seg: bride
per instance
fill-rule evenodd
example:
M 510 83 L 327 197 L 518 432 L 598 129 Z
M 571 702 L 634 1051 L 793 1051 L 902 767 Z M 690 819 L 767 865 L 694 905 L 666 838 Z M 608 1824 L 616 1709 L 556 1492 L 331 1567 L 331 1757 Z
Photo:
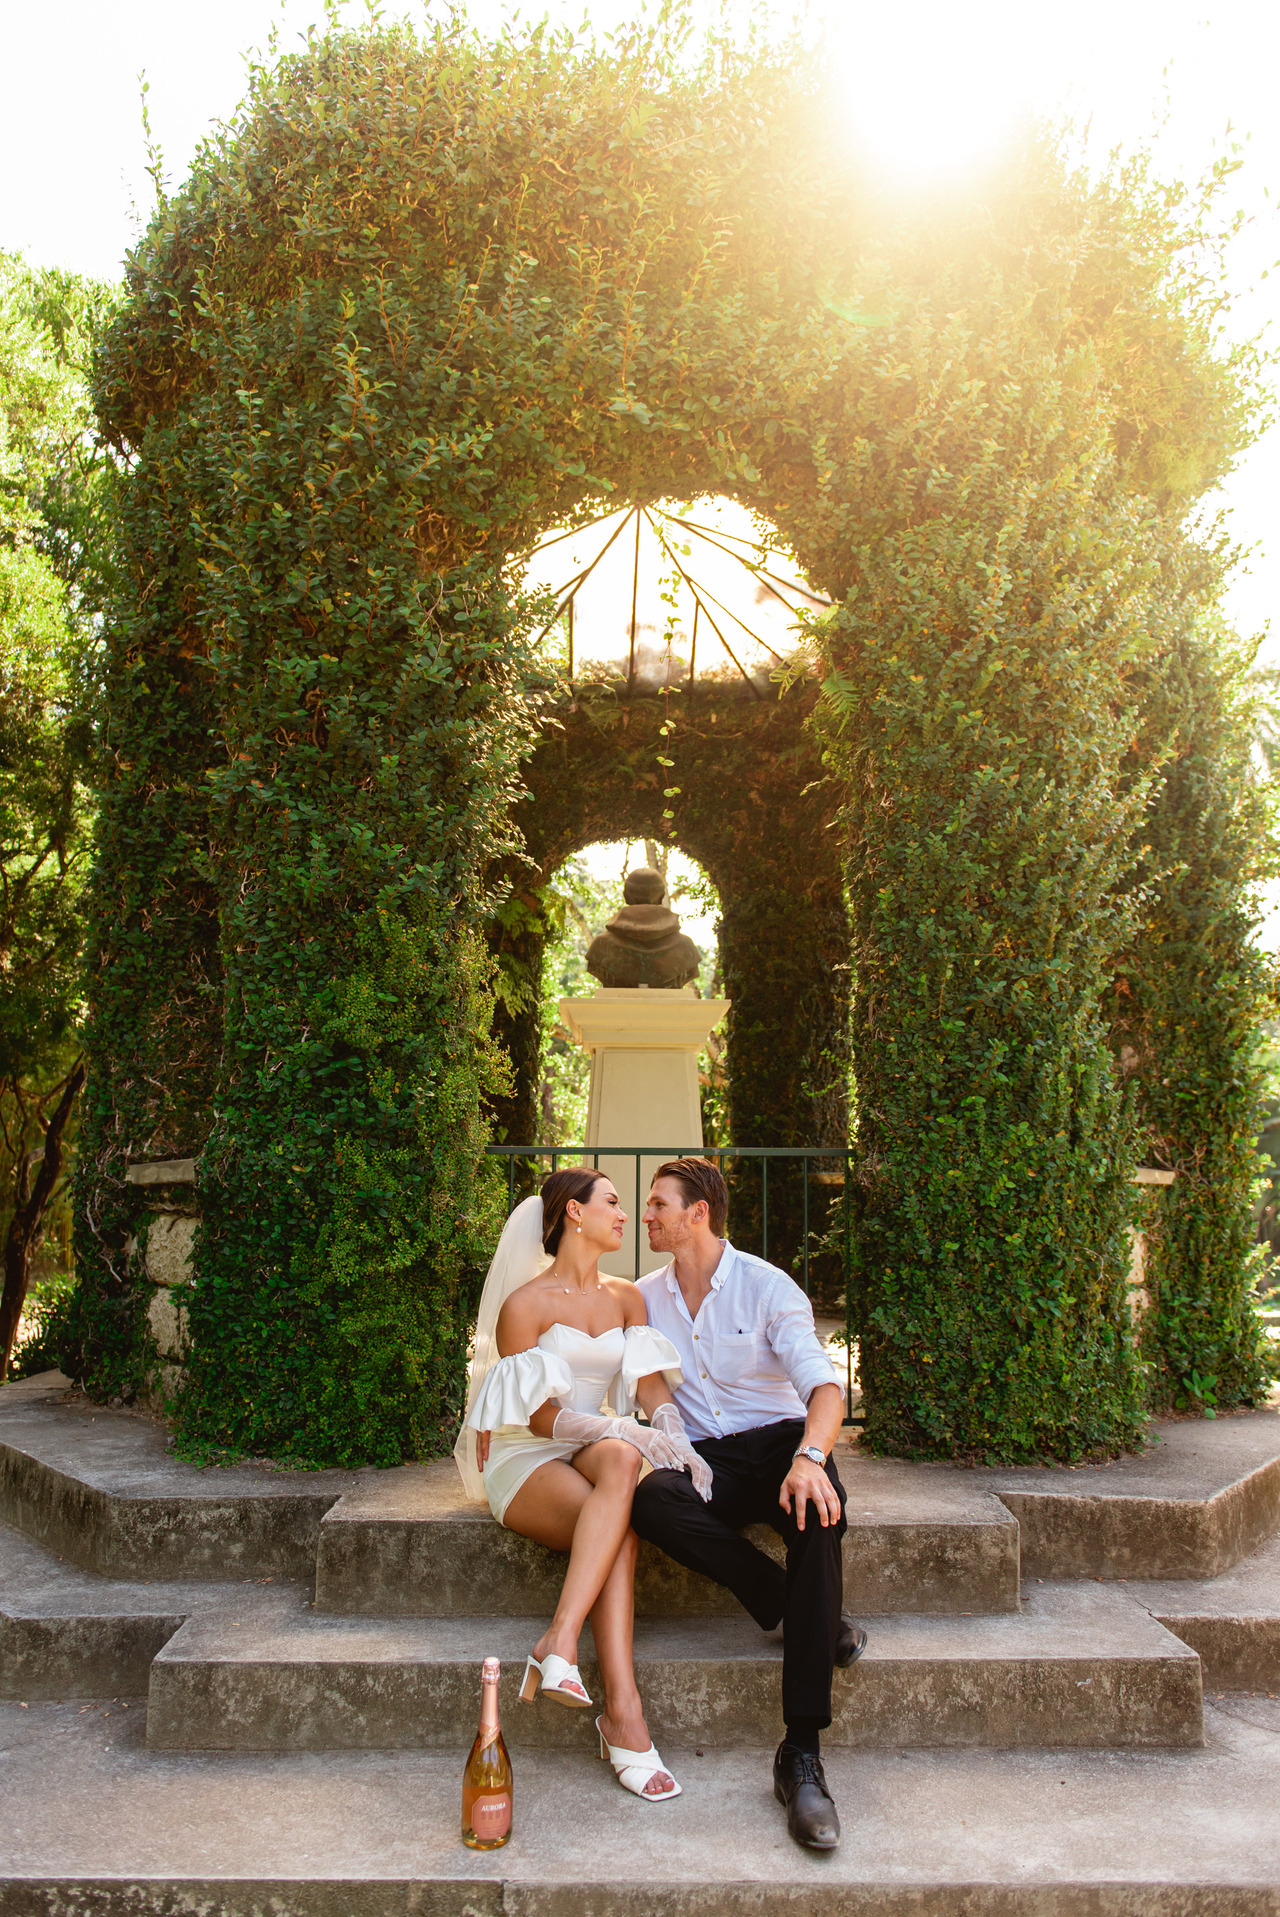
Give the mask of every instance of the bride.
M 557 1170 L 511 1214 L 499 1242 L 481 1298 L 465 1419 L 454 1453 L 465 1485 L 507 1527 L 570 1556 L 556 1614 L 528 1658 L 520 1697 L 529 1702 L 539 1694 L 571 1709 L 592 1706 L 577 1667 L 579 1634 L 589 1616 L 604 1690 L 604 1709 L 596 1719 L 602 1747 L 624 1787 L 652 1802 L 676 1796 L 681 1788 L 664 1767 L 648 1733 L 633 1668 L 634 1571 L 638 1541 L 630 1523 L 633 1493 L 644 1466 L 689 1471 L 704 1500 L 710 1495 L 711 1472 L 690 1444 L 667 1386 L 682 1379 L 675 1346 L 648 1326 L 643 1299 L 632 1282 L 600 1274 L 598 1259 L 620 1248 L 626 1217 L 611 1181 L 588 1167 Z M 651 1422 L 642 1426 L 633 1415 L 637 1402 Z

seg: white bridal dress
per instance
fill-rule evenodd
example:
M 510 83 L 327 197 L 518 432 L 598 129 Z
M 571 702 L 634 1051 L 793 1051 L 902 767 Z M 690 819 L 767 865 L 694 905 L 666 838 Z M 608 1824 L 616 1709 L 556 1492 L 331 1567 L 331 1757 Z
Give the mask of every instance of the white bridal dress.
M 672 1389 L 683 1380 L 677 1350 L 670 1340 L 649 1326 L 618 1327 L 595 1337 L 560 1322 L 551 1326 L 531 1349 L 504 1358 L 497 1355 L 495 1326 L 504 1299 L 552 1261 L 541 1249 L 542 1203 L 537 1197 L 525 1200 L 511 1215 L 496 1251 L 482 1297 L 469 1381 L 467 1410 L 454 1456 L 469 1496 L 486 1499 L 499 1522 L 521 1485 L 542 1463 L 571 1458 L 582 1446 L 535 1435 L 528 1424 L 533 1412 L 547 1401 L 582 1412 L 624 1416 L 634 1414 L 637 1384 L 642 1377 L 661 1371 Z M 488 1460 L 482 1475 L 475 1462 L 475 1435 L 485 1429 L 492 1433 Z

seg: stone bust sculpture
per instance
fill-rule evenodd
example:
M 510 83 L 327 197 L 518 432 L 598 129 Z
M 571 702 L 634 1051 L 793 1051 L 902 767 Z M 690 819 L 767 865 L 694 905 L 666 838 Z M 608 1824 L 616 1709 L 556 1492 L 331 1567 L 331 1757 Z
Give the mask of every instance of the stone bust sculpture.
M 639 868 L 628 874 L 624 883 L 624 907 L 590 945 L 586 959 L 587 969 L 607 988 L 678 989 L 696 977 L 700 961 L 697 947 L 680 931 L 678 916 L 662 903 L 666 889 L 661 874 L 650 868 Z

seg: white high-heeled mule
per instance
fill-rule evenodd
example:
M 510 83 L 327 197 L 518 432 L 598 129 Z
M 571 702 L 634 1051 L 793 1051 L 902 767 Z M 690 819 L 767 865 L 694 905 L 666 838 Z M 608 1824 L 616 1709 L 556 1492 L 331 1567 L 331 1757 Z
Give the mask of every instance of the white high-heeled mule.
M 559 1703 L 574 1708 L 591 1708 L 592 1701 L 584 1686 L 577 1666 L 553 1653 L 548 1653 L 540 1660 L 530 1653 L 519 1694 L 521 1701 L 533 1701 L 539 1692 Z
M 608 1744 L 597 1716 L 596 1727 L 599 1735 L 601 1759 L 611 1763 L 622 1786 L 647 1802 L 656 1803 L 682 1794 L 682 1788 L 664 1764 L 656 1747 L 651 1743 L 648 1751 L 640 1752 Z M 671 1788 L 655 1793 L 647 1792 L 644 1787 L 654 1775 L 661 1772 L 671 1777 Z

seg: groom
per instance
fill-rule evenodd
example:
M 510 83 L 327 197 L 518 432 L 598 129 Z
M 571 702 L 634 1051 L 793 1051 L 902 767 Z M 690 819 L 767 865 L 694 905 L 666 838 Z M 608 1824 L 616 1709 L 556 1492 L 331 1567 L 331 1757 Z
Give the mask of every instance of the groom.
M 865 1647 L 866 1635 L 842 1610 L 842 1539 L 846 1528 L 843 1488 L 830 1455 L 843 1420 L 844 1394 L 815 1331 L 809 1300 L 783 1271 L 736 1249 L 723 1237 L 729 1193 L 719 1170 L 708 1160 L 684 1157 L 658 1168 L 643 1217 L 652 1251 L 670 1253 L 672 1264 L 639 1280 L 651 1326 L 673 1341 L 685 1376 L 673 1397 L 695 1449 L 712 1469 L 712 1491 L 705 1504 L 686 1472 L 656 1470 L 636 1487 L 633 1529 L 679 1562 L 728 1587 L 765 1631 L 783 1624 L 783 1705 L 786 1733 L 774 1759 L 775 1793 L 786 1808 L 788 1829 L 797 1840 L 821 1851 L 836 1847 L 841 1829 L 820 1760 L 819 1732 L 831 1723 L 831 1669 L 850 1665 Z M 771 1524 L 786 1543 L 786 1570 L 740 1535 L 741 1528 L 757 1521 Z

